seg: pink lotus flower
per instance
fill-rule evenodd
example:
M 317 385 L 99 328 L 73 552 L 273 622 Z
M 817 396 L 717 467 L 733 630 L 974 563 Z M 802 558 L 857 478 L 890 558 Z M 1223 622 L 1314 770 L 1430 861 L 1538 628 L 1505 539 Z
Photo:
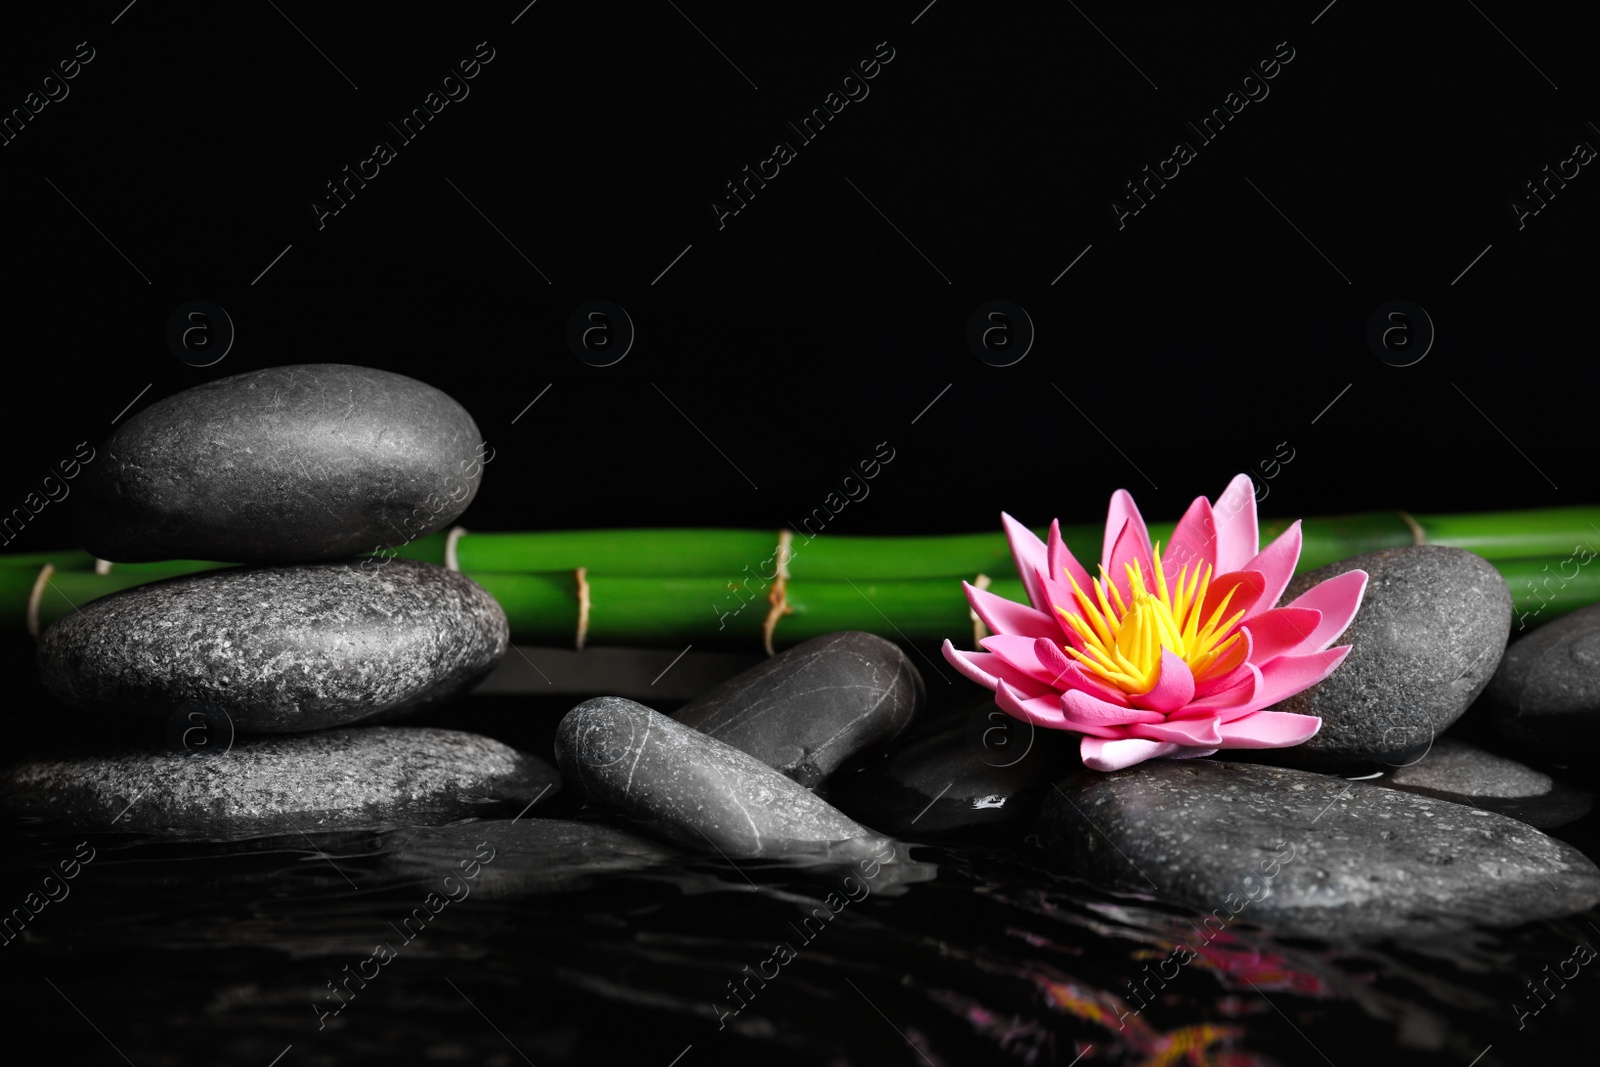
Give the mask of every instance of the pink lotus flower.
M 1324 581 L 1282 608 L 1276 606 L 1294 572 L 1302 546 L 1298 520 L 1261 551 L 1252 481 L 1240 473 L 1213 505 L 1197 497 L 1175 528 L 1164 559 L 1159 544 L 1154 547 L 1131 495 L 1122 489 L 1111 496 L 1099 578 L 1092 580 L 1061 539 L 1058 521 L 1052 523 L 1047 544 L 1008 515 L 1001 516 L 1031 608 L 963 583 L 970 605 L 992 635 L 979 642 L 986 652 L 963 652 L 944 642 L 944 656 L 965 676 L 994 691 L 998 707 L 1024 722 L 1082 734 L 1081 757 L 1089 768 L 1112 772 L 1152 758 L 1200 758 L 1224 749 L 1288 747 L 1304 742 L 1321 728 L 1318 717 L 1262 710 L 1323 680 L 1343 661 L 1351 646 L 1326 647 L 1346 629 L 1361 603 L 1368 575 L 1357 569 Z

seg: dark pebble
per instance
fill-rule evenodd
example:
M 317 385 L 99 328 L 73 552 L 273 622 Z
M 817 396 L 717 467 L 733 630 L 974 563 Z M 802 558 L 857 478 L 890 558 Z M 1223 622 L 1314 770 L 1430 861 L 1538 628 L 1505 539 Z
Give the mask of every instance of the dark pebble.
M 1209 913 L 1205 928 L 1218 930 L 1236 919 L 1282 931 L 1337 938 L 1430 935 L 1474 925 L 1507 926 L 1580 912 L 1600 902 L 1600 870 L 1578 850 L 1515 819 L 1442 800 L 1301 770 L 1208 760 L 1152 761 L 1115 773 L 1081 772 L 1059 783 L 1063 793 L 1047 795 L 1043 811 L 1049 848 L 1076 874 L 1113 890 L 1150 894 Z
M 223 837 L 314 830 L 336 830 L 407 823 L 439 824 L 509 808 L 511 815 L 537 799 L 548 799 L 559 790 L 559 776 L 548 763 L 483 736 L 433 728 L 369 727 L 336 729 L 301 735 L 240 738 L 226 754 L 200 756 L 144 747 L 27 760 L 0 773 L 0 805 L 14 815 L 101 831 L 142 831 Z
M 188 703 L 226 712 L 240 732 L 278 732 L 311 730 L 393 715 L 441 703 L 467 691 L 488 673 L 509 648 L 509 627 L 503 610 L 487 592 L 465 577 L 434 564 L 395 559 L 212 571 L 129 589 L 85 604 L 56 621 L 41 636 L 36 657 L 41 679 L 52 696 L 74 707 L 109 714 L 168 718 Z
M 580 703 L 562 719 L 555 738 L 557 761 L 565 780 L 595 807 L 633 820 L 665 838 L 701 852 L 719 852 L 728 857 L 774 856 L 817 851 L 839 842 L 870 841 L 877 836 L 802 786 L 752 756 L 633 701 L 617 697 L 602 697 Z
M 492 459 L 471 416 L 455 401 L 434 387 L 390 371 L 339 364 L 305 364 L 262 369 L 201 384 L 159 401 L 122 423 L 87 464 L 76 507 L 76 534 L 89 551 L 106 560 L 127 562 L 180 558 L 256 563 L 313 561 L 373 552 L 446 527 L 466 509 L 479 489 L 485 461 Z
M 1460 716 L 1486 686 L 1503 653 L 1511 624 L 1512 602 L 1506 582 L 1488 561 L 1472 553 L 1443 546 L 1421 545 L 1365 553 L 1294 577 L 1281 600 L 1286 603 L 1321 581 L 1357 568 L 1370 576 L 1361 606 L 1350 626 L 1332 644 L 1354 646 L 1346 659 L 1326 680 L 1275 705 L 1275 710 L 1322 717 L 1321 730 L 1303 745 L 1257 752 L 1257 758 L 1275 763 L 1334 770 L 1399 766 L 1414 760 Z
M 1560 763 L 1591 762 L 1600 756 L 1600 604 L 1585 607 L 1534 630 L 1511 644 L 1483 697 L 1482 711 L 1492 728 L 1523 751 Z
M 849 631 L 816 637 L 787 650 L 696 697 L 675 714 L 674 719 L 753 756 L 805 786 L 814 787 L 851 756 L 895 738 L 913 718 L 925 699 L 922 677 L 896 644 L 871 634 Z
M 1552 829 L 1575 821 L 1591 810 L 1593 795 L 1559 782 L 1544 773 L 1451 736 L 1440 738 L 1421 760 L 1374 780 L 1373 784 L 1402 789 L 1507 815 L 1542 829 Z
M 1082 766 L 1078 736 L 1036 727 L 1007 715 L 988 697 L 963 711 L 938 720 L 881 757 L 859 761 L 830 778 L 825 795 L 845 811 L 866 820 L 883 832 L 911 838 L 919 836 L 985 837 L 1001 829 L 1012 830 L 1031 826 L 1046 792 L 1061 775 Z

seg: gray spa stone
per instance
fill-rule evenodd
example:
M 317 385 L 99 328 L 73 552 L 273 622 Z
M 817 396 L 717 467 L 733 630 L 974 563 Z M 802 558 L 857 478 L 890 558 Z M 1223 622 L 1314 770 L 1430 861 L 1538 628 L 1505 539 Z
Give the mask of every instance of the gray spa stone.
M 1495 731 L 1525 751 L 1559 763 L 1591 761 L 1600 753 L 1600 605 L 1590 605 L 1549 623 L 1512 642 L 1484 695 L 1481 710 Z
M 1592 794 L 1564 784 L 1535 769 L 1448 735 L 1437 740 L 1424 758 L 1374 779 L 1373 784 L 1410 791 L 1511 816 L 1544 830 L 1571 823 L 1586 814 L 1592 806 Z
M 617 697 L 601 697 L 578 704 L 559 723 L 555 743 L 557 761 L 565 781 L 596 808 L 632 819 L 662 837 L 700 852 L 720 852 L 729 857 L 777 856 L 815 851 L 834 843 L 882 840 L 809 791 L 754 757 L 635 702 Z
M 239 738 L 225 755 L 194 756 L 149 746 L 27 760 L 0 772 L 0 807 L 17 816 L 40 818 L 86 829 L 226 836 L 417 823 L 437 824 L 508 807 L 514 813 L 539 798 L 547 800 L 559 791 L 559 776 L 548 763 L 489 738 L 458 731 L 432 728 L 368 727 L 335 729 L 302 735 Z
M 179 558 L 255 563 L 312 561 L 373 552 L 446 527 L 466 509 L 478 490 L 485 460 L 492 459 L 471 416 L 456 401 L 432 386 L 388 371 L 338 364 L 303 364 L 262 369 L 201 384 L 159 401 L 121 424 L 87 466 L 77 496 L 76 535 L 89 551 L 106 560 L 126 562 Z
M 1231 920 L 1235 917 L 1285 932 L 1348 938 L 1439 933 L 1472 925 L 1505 926 L 1580 912 L 1600 902 L 1600 870 L 1578 850 L 1514 819 L 1450 802 L 1301 770 L 1207 760 L 1156 760 L 1106 775 L 1088 770 L 1065 779 L 1046 798 L 1043 809 L 1048 847 L 1082 877 L 1110 889 L 1155 895 Z
M 217 570 L 137 587 L 87 603 L 56 621 L 42 633 L 36 655 L 41 679 L 51 695 L 73 707 L 110 714 L 167 718 L 187 702 L 225 711 L 240 732 L 276 732 L 311 730 L 393 715 L 444 702 L 471 689 L 509 649 L 509 626 L 499 603 L 473 581 L 440 566 L 402 559 Z
M 1330 769 L 1402 765 L 1420 756 L 1437 736 L 1457 720 L 1488 683 L 1505 648 L 1512 617 L 1512 599 L 1504 579 L 1488 561 L 1470 552 L 1442 546 L 1420 545 L 1364 553 L 1294 577 L 1279 603 L 1286 604 L 1320 581 L 1360 568 L 1370 576 L 1362 603 L 1350 626 L 1332 644 L 1354 646 L 1340 667 L 1324 681 L 1275 705 L 1275 710 L 1322 717 L 1321 731 L 1302 745 L 1258 752 L 1259 758 L 1279 764 Z
M 689 702 L 674 715 L 675 720 L 750 754 L 803 785 L 813 788 L 853 754 L 895 738 L 912 719 L 926 698 L 921 675 L 897 645 L 878 636 L 846 630 L 805 641 L 715 687 Z

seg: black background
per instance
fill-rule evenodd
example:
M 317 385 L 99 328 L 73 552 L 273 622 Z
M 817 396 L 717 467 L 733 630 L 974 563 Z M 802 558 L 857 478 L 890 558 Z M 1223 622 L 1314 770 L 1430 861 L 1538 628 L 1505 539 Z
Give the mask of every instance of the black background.
M 118 414 L 210 378 L 293 361 L 350 361 L 408 373 L 445 389 L 470 409 L 497 455 L 464 524 L 477 530 L 669 525 L 782 527 L 815 507 L 884 441 L 896 458 L 827 528 L 850 534 L 992 530 L 1003 508 L 1031 523 L 1098 521 L 1114 488 L 1130 489 L 1148 517 L 1168 520 L 1242 470 L 1275 472 L 1260 510 L 1273 518 L 1403 506 L 1419 513 L 1592 502 L 1588 407 L 1597 380 L 1588 317 L 1596 181 L 1585 168 L 1520 230 L 1507 201 L 1594 130 L 1592 58 L 1581 25 L 1492 5 L 1263 4 L 1137 10 L 1104 5 L 720 5 L 693 4 L 197 5 L 144 3 L 66 6 L 0 42 L 6 109 L 86 39 L 96 56 L 0 153 L 7 216 L 10 451 L 0 475 L 0 505 L 10 510 L 81 440 L 103 439 Z M 983 363 L 965 343 L 968 314 L 996 297 L 1024 306 L 1038 330 L 1027 358 L 1006 368 Z M 1388 366 L 1365 343 L 1367 315 L 1392 298 L 1421 304 L 1438 330 L 1430 353 L 1411 367 Z M 165 343 L 168 316 L 194 298 L 222 305 L 238 332 L 227 358 L 205 369 L 184 364 Z M 568 314 L 595 297 L 626 307 L 638 338 L 621 363 L 591 367 L 565 344 Z M 882 41 L 895 56 L 809 145 L 787 130 Z M 495 58 L 409 145 L 387 130 L 486 40 Z M 1209 145 L 1187 129 L 1260 60 L 1292 48 L 1294 57 Z M 1120 228 L 1109 201 L 1183 137 L 1198 156 Z M 720 228 L 709 202 L 785 138 L 798 157 Z M 397 157 L 320 227 L 310 204 L 384 137 Z M 51 505 L 8 550 L 70 545 L 66 506 Z
M 819 506 L 883 442 L 895 457 L 826 532 L 903 534 L 995 530 L 1002 509 L 1032 524 L 1099 521 L 1113 490 L 1127 487 L 1150 519 L 1170 519 L 1244 470 L 1263 478 L 1267 519 L 1400 507 L 1419 513 L 1594 503 L 1592 253 L 1600 190 L 1589 165 L 1521 228 L 1508 202 L 1581 139 L 1600 147 L 1591 28 L 1571 8 L 1523 9 L 1498 1 L 1388 5 L 1359 0 L 1213 5 L 903 3 L 739 5 L 693 0 L 620 4 L 169 3 L 113 0 L 7 14 L 0 41 L 0 115 L 86 40 L 95 57 L 0 153 L 8 359 L 0 515 L 20 505 L 57 463 L 157 398 L 217 377 L 290 362 L 350 362 L 407 373 L 448 391 L 472 413 L 496 453 L 464 524 L 475 530 L 651 526 L 783 528 Z M 565 342 L 568 315 L 592 298 L 622 305 L 638 330 L 631 352 L 611 367 L 588 365 Z M 1024 306 L 1038 336 L 1020 363 L 992 367 L 967 347 L 968 316 L 993 298 Z M 1368 315 L 1395 298 L 1425 307 L 1438 335 L 1420 363 L 1392 367 L 1366 344 Z M 168 317 L 191 299 L 225 307 L 238 335 L 223 361 L 196 369 L 167 346 Z M 482 41 L 495 57 L 411 144 L 387 131 Z M 787 130 L 883 41 L 894 56 L 811 144 Z M 1292 47 L 1293 57 L 1211 144 L 1187 130 L 1260 61 Z M 721 228 L 709 203 L 783 138 L 798 157 Z M 1121 228 L 1109 202 L 1185 138 L 1198 156 Z M 384 138 L 397 157 L 320 228 L 310 204 Z M 5 550 L 36 551 L 71 545 L 70 500 L 46 507 Z M 7 648 L 12 700 L 52 723 L 20 640 Z M 77 1019 L 34 982 L 23 1009 L 81 1031 Z

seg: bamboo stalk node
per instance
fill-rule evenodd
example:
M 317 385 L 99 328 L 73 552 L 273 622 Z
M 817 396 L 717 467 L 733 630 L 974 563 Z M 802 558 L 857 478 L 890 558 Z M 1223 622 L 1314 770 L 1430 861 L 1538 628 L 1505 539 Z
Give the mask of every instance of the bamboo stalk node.
M 1397 513 L 1410 529 L 1415 545 L 1422 545 L 1427 543 L 1426 533 L 1422 526 L 1406 511 L 1401 510 Z
M 779 618 L 792 612 L 791 607 L 786 603 L 786 587 L 780 582 L 775 584 L 768 598 L 771 606 L 763 623 L 763 646 L 769 656 L 775 655 L 774 636 Z
M 775 579 L 768 595 L 770 608 L 763 622 L 763 643 L 766 653 L 770 656 L 775 655 L 774 638 L 776 626 L 781 617 L 792 612 L 786 600 L 786 587 L 789 576 L 788 565 L 792 550 L 792 532 L 786 528 L 779 531 Z
M 973 627 L 973 642 L 975 647 L 982 647 L 981 642 L 989 633 L 976 612 L 969 607 L 969 614 Z M 987 574 L 979 573 L 975 578 L 972 584 L 975 589 L 986 590 L 991 586 L 991 580 Z
M 444 562 L 447 569 L 453 572 L 459 572 L 460 570 L 457 554 L 457 544 L 460 538 L 468 532 L 464 527 L 454 526 L 449 531 L 446 538 L 444 549 Z
M 578 567 L 575 572 L 578 601 L 578 613 L 576 637 L 576 649 L 581 651 L 585 645 L 591 605 L 590 596 L 590 588 L 586 578 L 586 568 Z
M 791 529 L 785 528 L 779 531 L 776 572 L 779 580 L 786 581 L 789 576 L 788 565 L 792 555 L 792 545 L 793 535 Z
M 39 616 L 39 608 L 43 589 L 48 582 L 54 570 L 53 564 L 45 563 L 42 567 L 32 586 L 27 607 L 26 616 L 27 629 L 30 636 L 37 641 L 40 635 Z

